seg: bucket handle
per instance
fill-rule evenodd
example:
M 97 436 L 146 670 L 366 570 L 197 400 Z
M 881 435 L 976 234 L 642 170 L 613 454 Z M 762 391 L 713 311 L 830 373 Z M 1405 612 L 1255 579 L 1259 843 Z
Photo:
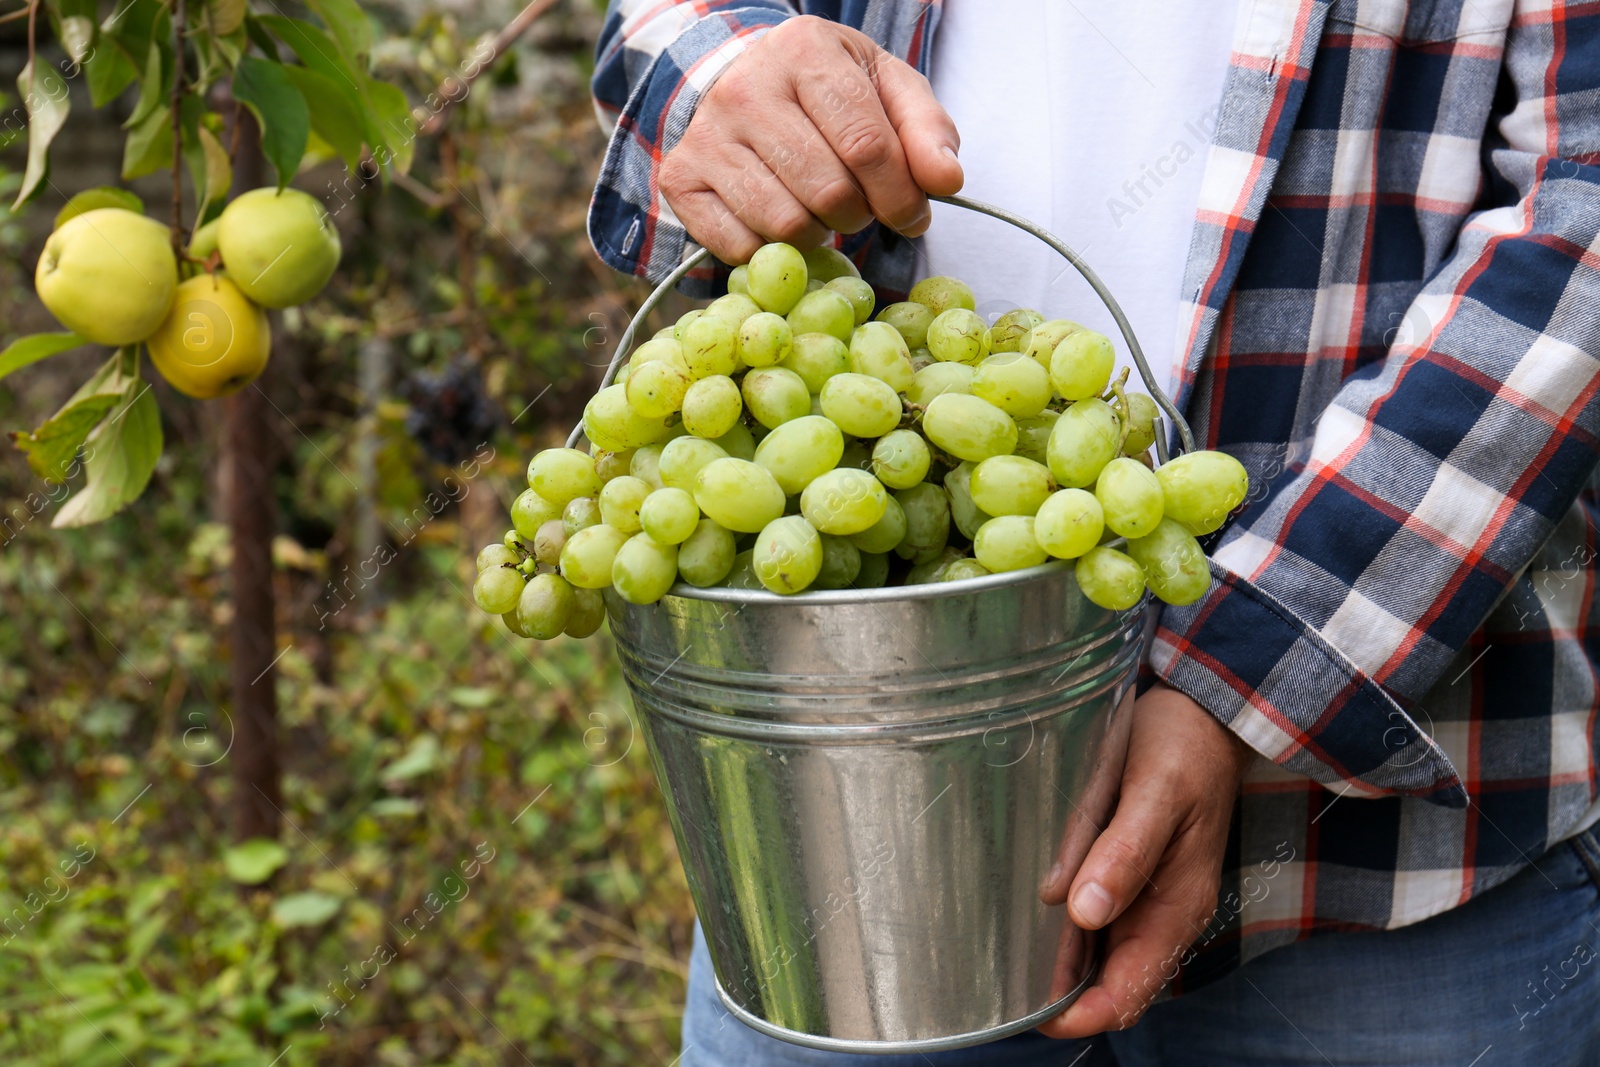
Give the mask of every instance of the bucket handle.
M 1177 430 L 1181 452 L 1194 451 L 1195 442 L 1191 429 L 1174 403 L 1158 382 L 1123 310 L 1094 270 L 1067 244 L 1045 229 L 1010 211 L 965 196 L 932 196 L 931 200 L 970 210 L 1005 222 L 1034 236 L 1065 258 L 1090 286 L 1113 317 L 1149 394 Z M 611 385 L 623 361 L 631 350 L 637 332 L 652 311 L 687 274 L 710 256 L 709 249 L 699 248 L 675 268 L 646 298 L 628 325 L 602 378 L 600 390 Z M 1155 445 L 1160 463 L 1169 460 L 1166 436 L 1157 418 Z M 581 419 L 567 439 L 567 447 L 575 447 L 583 432 Z

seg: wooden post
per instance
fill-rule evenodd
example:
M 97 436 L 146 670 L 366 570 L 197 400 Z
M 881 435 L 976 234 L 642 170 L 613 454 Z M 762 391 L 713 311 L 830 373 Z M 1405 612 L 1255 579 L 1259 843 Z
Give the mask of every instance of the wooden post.
M 269 403 L 262 387 L 272 369 L 271 361 L 263 377 L 227 399 L 223 462 L 228 469 L 226 506 L 232 546 L 231 686 L 235 736 L 233 751 L 235 839 L 278 838 L 281 822 L 280 763 L 274 664 L 277 657 L 272 552 L 276 521 L 271 474 L 273 445 L 268 418 Z M 247 108 L 237 107 L 238 150 L 234 165 L 234 194 L 263 185 L 264 168 L 258 124 Z

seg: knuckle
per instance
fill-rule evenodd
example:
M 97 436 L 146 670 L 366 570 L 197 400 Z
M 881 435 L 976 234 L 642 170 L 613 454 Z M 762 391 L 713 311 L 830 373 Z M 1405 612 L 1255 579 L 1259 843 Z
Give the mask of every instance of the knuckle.
M 894 157 L 894 145 L 888 131 L 876 124 L 858 123 L 847 129 L 840 136 L 838 148 L 839 158 L 853 171 L 878 169 L 888 164 Z
M 860 214 L 862 205 L 860 194 L 854 185 L 845 178 L 839 178 L 824 185 L 817 190 L 813 198 L 813 208 L 816 214 L 825 218 L 829 217 Z
M 814 223 L 811 215 L 798 207 L 777 209 L 767 225 L 771 236 L 788 243 L 800 242 L 810 233 Z
M 1102 840 L 1101 844 L 1107 861 L 1115 869 L 1129 873 L 1142 880 L 1146 875 L 1146 861 L 1143 849 L 1123 837 L 1110 837 Z

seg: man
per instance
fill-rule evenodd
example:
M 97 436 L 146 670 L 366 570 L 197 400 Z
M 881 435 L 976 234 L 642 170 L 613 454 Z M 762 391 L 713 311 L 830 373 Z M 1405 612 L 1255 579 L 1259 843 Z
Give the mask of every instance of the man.
M 1258 490 L 1215 543 L 1213 590 L 1194 606 L 1163 611 L 1149 660 L 1159 680 L 1138 699 L 1119 807 L 1064 897 L 1078 926 L 1107 929 L 1108 954 L 1096 984 L 1043 1032 L 1089 1044 L 1051 1044 L 1036 1035 L 905 1063 L 1592 1064 L 1600 1061 L 1600 842 L 1596 838 L 1595 470 L 1600 388 L 1600 4 L 1545 0 L 1246 0 L 1242 4 L 947 1 L 956 36 L 943 38 L 939 3 L 914 0 L 667 2 L 613 2 L 593 83 L 603 118 L 616 124 L 590 216 L 595 248 L 616 269 L 657 278 L 681 260 L 687 233 L 726 262 L 741 262 L 765 239 L 815 244 L 835 232 L 884 295 L 904 291 L 919 273 L 958 273 L 985 298 L 1057 299 L 1059 267 L 1040 268 L 1024 236 L 984 230 L 998 251 L 977 253 L 977 223 L 931 213 L 926 197 L 967 186 L 1072 238 L 1097 231 L 1088 256 L 1129 300 L 1148 351 L 1172 364 L 1179 399 L 1203 442 L 1241 458 Z M 840 1064 L 854 1061 L 761 1038 L 724 1015 L 700 948 L 692 970 L 683 1064 Z M 1128 64 L 1085 58 L 1097 36 Z M 986 141 L 962 163 L 957 127 Z M 1100 151 L 1123 162 L 1095 172 Z

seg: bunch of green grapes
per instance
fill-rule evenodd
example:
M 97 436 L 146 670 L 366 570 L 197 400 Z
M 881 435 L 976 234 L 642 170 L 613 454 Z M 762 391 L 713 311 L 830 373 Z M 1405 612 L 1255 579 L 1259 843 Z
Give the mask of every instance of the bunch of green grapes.
M 679 582 L 781 593 L 959 580 L 1039 565 L 1051 558 L 1076 561 L 1076 577 L 1087 599 L 1110 610 L 1130 610 L 1149 591 L 1169 604 L 1191 603 L 1210 586 L 1207 560 L 1196 538 L 1218 529 L 1249 492 L 1243 465 L 1221 452 L 1194 452 L 1154 466 L 1157 405 L 1113 378 L 1115 351 L 1107 336 L 1021 308 L 986 324 L 967 285 L 949 276 L 925 279 L 902 301 L 879 309 L 873 291 L 841 253 L 769 243 L 733 272 L 727 295 L 687 314 L 637 347 L 612 384 L 589 401 L 582 422 L 590 449 L 549 448 L 533 458 L 505 540 L 479 552 L 475 599 L 523 637 L 586 636 L 602 625 L 605 588 L 634 604 L 653 604 Z

